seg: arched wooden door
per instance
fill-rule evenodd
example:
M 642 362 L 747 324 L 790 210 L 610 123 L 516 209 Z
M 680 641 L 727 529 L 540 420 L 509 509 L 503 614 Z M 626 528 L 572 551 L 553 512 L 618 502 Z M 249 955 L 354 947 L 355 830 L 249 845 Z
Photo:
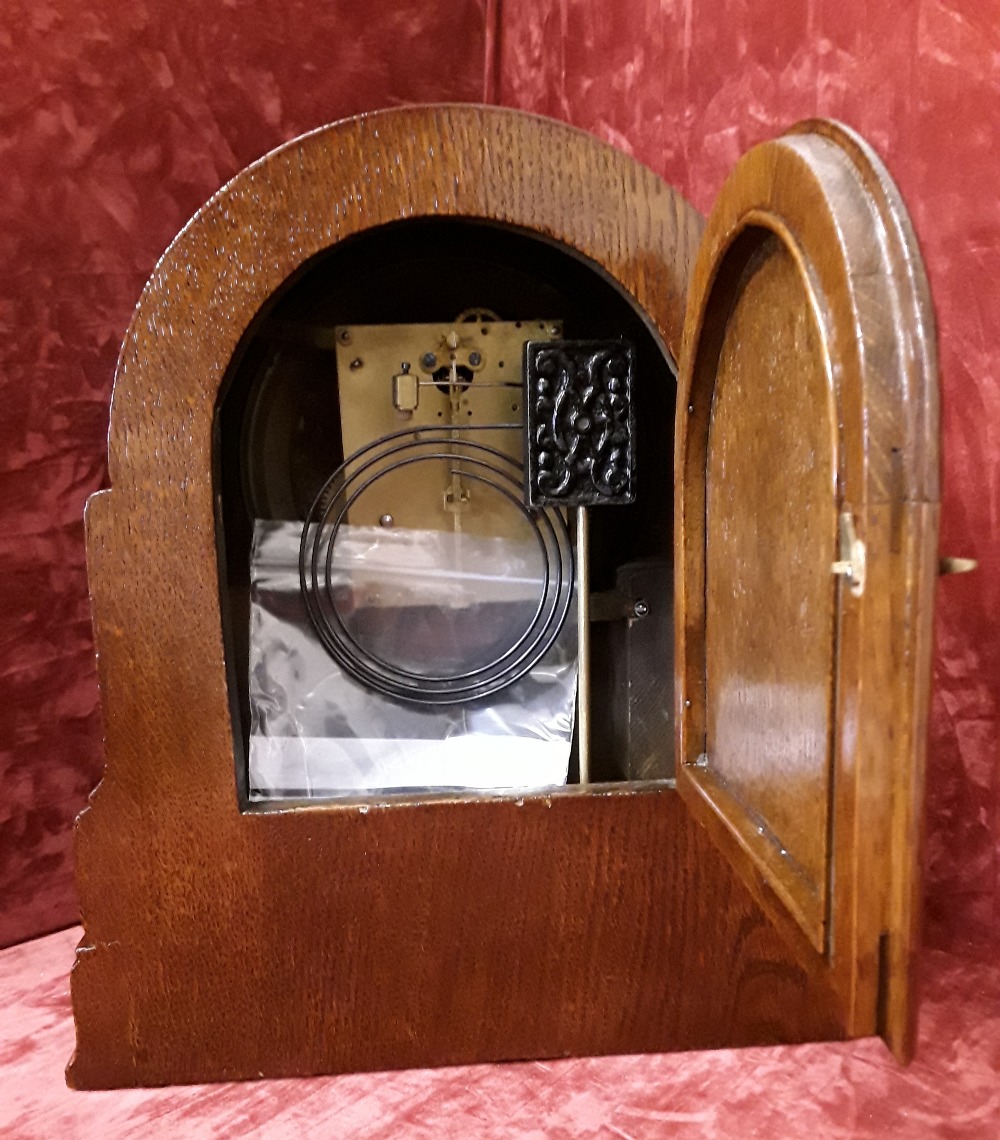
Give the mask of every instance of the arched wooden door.
M 833 123 L 812 122 L 749 153 L 736 167 L 719 196 L 701 247 L 686 322 L 677 423 L 677 528 L 679 792 L 807 961 L 832 981 L 848 1034 L 883 1032 L 901 1054 L 910 1048 L 909 965 L 919 879 L 917 846 L 930 659 L 930 622 L 937 547 L 937 390 L 933 322 L 921 260 L 899 195 L 878 159 L 858 137 Z

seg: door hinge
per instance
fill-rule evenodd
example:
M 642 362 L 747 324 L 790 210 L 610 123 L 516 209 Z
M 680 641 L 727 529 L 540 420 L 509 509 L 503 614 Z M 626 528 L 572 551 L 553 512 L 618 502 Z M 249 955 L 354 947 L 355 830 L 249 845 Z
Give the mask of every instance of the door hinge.
M 865 580 L 865 568 L 866 552 L 865 543 L 857 537 L 852 513 L 844 510 L 839 517 L 839 559 L 832 564 L 832 573 L 845 577 L 850 586 L 851 594 L 857 597 L 863 595 Z

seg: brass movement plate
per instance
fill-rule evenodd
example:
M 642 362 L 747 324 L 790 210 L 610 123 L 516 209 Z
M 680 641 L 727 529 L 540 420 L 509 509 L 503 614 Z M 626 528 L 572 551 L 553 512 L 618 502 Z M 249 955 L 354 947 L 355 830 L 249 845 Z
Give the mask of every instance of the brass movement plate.
M 551 318 L 526 321 L 472 320 L 439 323 L 337 326 L 335 330 L 337 375 L 344 456 L 349 456 L 376 440 L 411 427 L 454 428 L 457 438 L 471 439 L 506 454 L 521 468 L 523 461 L 523 400 L 522 363 L 525 342 L 561 339 L 563 322 Z M 517 520 L 501 497 L 471 480 L 454 476 L 452 462 L 442 458 L 387 472 L 373 483 L 350 509 L 347 521 L 356 526 L 390 525 L 431 530 L 461 530 L 476 535 L 507 535 Z M 510 425 L 495 431 L 478 429 L 491 425 Z

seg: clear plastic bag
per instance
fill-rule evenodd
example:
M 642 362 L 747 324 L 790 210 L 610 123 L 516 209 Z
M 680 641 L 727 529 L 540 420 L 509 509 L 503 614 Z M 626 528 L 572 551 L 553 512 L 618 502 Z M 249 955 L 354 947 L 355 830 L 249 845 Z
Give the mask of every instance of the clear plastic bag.
M 466 704 L 419 706 L 382 696 L 355 680 L 326 652 L 310 623 L 300 589 L 298 557 L 302 523 L 257 520 L 251 554 L 249 783 L 251 800 L 299 796 L 323 798 L 405 790 L 530 789 L 566 783 L 574 720 L 577 674 L 577 640 L 574 606 L 552 648 L 524 677 L 491 697 Z M 537 551 L 530 543 L 441 531 L 343 526 L 337 536 L 329 575 L 344 626 L 365 650 L 418 674 L 449 673 L 477 667 L 513 642 L 534 613 L 542 583 Z

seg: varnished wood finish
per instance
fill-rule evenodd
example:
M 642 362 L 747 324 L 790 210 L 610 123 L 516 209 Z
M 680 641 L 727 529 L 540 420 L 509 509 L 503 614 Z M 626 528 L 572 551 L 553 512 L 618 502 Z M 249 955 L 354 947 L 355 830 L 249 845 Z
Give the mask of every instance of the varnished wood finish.
M 883 891 L 887 837 L 866 830 L 880 814 L 888 762 L 870 694 L 887 691 L 904 719 L 925 690 L 924 646 L 898 630 L 923 602 L 899 591 L 934 536 L 933 504 L 921 514 L 910 488 L 922 461 L 881 452 L 886 434 L 862 431 L 862 409 L 897 424 L 889 401 L 837 405 L 847 432 L 840 493 L 861 512 L 863 538 L 878 548 L 877 508 L 889 521 L 896 560 L 872 566 L 891 580 L 881 608 L 841 607 L 841 668 L 859 675 L 847 724 L 873 745 L 861 753 L 834 828 L 833 967 L 827 965 L 752 859 L 730 865 L 727 827 L 716 813 L 696 808 L 708 834 L 669 788 L 579 790 L 546 796 L 330 804 L 251 811 L 238 799 L 221 619 L 212 474 L 213 422 L 222 381 L 245 330 L 275 291 L 314 255 L 363 229 L 407 217 L 468 216 L 516 226 L 562 243 L 609 276 L 644 310 L 674 357 L 680 355 L 688 282 L 704 223 L 682 198 L 629 158 L 565 126 L 508 111 L 446 106 L 400 110 L 348 121 L 293 142 L 242 173 L 197 215 L 158 264 L 128 332 L 116 379 L 109 447 L 112 488 L 90 500 L 87 518 L 89 564 L 106 736 L 106 775 L 78 824 L 77 869 L 85 932 L 71 982 L 79 1043 L 67 1077 L 76 1088 L 149 1084 L 510 1058 L 816 1039 L 871 1028 L 872 1017 L 856 1013 L 878 987 L 869 943 L 887 910 L 909 922 L 912 877 Z M 703 491 L 711 384 L 689 386 L 694 409 L 678 471 L 687 479 L 701 447 L 701 474 L 682 498 L 681 693 L 694 696 L 682 743 L 705 713 L 702 691 L 690 684 L 692 653 L 704 652 L 704 595 L 690 589 L 697 569 L 690 507 Z M 877 282 L 837 302 L 862 311 L 866 370 L 877 357 L 888 388 L 903 355 L 894 337 L 911 321 L 907 311 L 877 342 L 869 316 L 887 297 Z M 908 825 L 894 817 L 894 851 L 903 868 L 920 797 L 902 776 L 897 790 L 910 796 Z M 701 262 L 694 295 L 704 297 L 726 239 L 716 228 Z M 820 146 L 821 129 L 776 145 L 797 161 Z M 825 141 L 824 161 L 851 180 L 843 143 Z M 920 759 L 919 727 L 912 716 L 902 731 L 910 759 Z M 873 382 L 866 371 L 836 380 L 866 399 Z M 864 650 L 889 621 L 891 637 L 869 663 Z M 889 1019 L 905 1015 L 903 990 L 889 988 Z M 903 494 L 882 511 L 890 485 Z
M 727 182 L 709 221 L 692 286 L 684 344 L 677 424 L 676 505 L 678 649 L 679 789 L 794 946 L 811 939 L 813 967 L 838 993 L 847 1033 L 883 1030 L 900 1056 L 908 1052 L 909 967 L 918 866 L 914 832 L 922 794 L 923 735 L 929 675 L 930 563 L 936 553 L 937 399 L 933 325 L 919 256 L 895 187 L 865 144 L 836 124 L 811 123 L 746 155 Z M 722 349 L 747 351 L 759 399 L 766 402 L 770 385 L 759 325 L 751 333 L 743 312 L 758 278 L 746 249 L 764 228 L 785 248 L 819 331 L 812 344 L 823 383 L 803 384 L 809 370 L 776 382 L 791 388 L 798 380 L 807 408 L 771 407 L 772 426 L 724 420 L 733 368 Z M 834 721 L 824 765 L 804 747 L 814 800 L 804 822 L 817 831 L 805 865 L 814 871 L 829 835 L 822 881 L 829 900 L 825 910 L 803 912 L 801 835 L 779 790 L 789 774 L 773 750 L 793 747 L 802 725 L 797 706 L 747 701 L 746 690 L 776 662 L 790 666 L 803 652 L 801 627 L 788 608 L 795 575 L 808 561 L 816 590 L 803 615 L 829 650 L 825 672 L 833 677 Z M 849 511 L 867 548 L 867 580 L 860 598 L 840 579 L 827 585 L 837 598 L 835 646 L 818 574 L 830 557 L 836 512 Z M 753 527 L 737 507 L 731 521 L 713 486 L 724 464 L 731 474 L 738 462 L 773 472 L 793 510 L 781 511 L 776 488 L 757 483 L 757 499 L 768 511 Z M 713 779 L 714 724 L 725 715 L 739 717 L 747 744 L 737 781 Z M 757 296 L 759 324 L 776 330 L 795 317 L 786 288 Z M 768 598 L 761 537 L 792 564 L 791 579 Z M 819 479 L 806 504 L 803 463 L 825 472 L 830 484 L 824 503 Z M 806 655 L 801 680 L 821 691 L 819 660 Z M 718 643 L 711 632 L 729 607 L 740 623 Z M 812 457 L 797 451 L 785 430 L 806 431 Z M 723 560 L 742 556 L 751 574 L 735 576 Z M 784 605 L 784 626 L 768 610 L 774 599 Z M 794 360 L 779 353 L 771 361 L 780 371 Z M 757 585 L 755 597 L 738 593 L 747 580 Z M 816 778 L 826 765 L 832 783 Z
M 892 304 L 881 335 L 871 347 L 870 357 L 891 394 L 881 408 L 905 423 L 902 433 L 909 446 L 890 455 L 890 537 L 892 623 L 890 668 L 894 703 L 888 716 L 895 757 L 892 787 L 891 854 L 883 984 L 879 1002 L 879 1030 L 900 1058 L 911 1058 L 916 1038 L 917 1001 L 914 968 L 922 900 L 920 868 L 925 763 L 927 740 L 940 501 L 940 425 L 936 327 L 928 282 L 911 222 L 900 193 L 872 148 L 855 132 L 823 119 L 801 122 L 794 131 L 831 139 L 847 153 L 879 217 L 879 241 L 892 286 L 887 298 Z
M 719 272 L 736 280 L 717 364 L 707 458 L 706 585 L 706 767 L 698 773 L 742 815 L 741 831 L 755 844 L 815 947 L 823 949 L 826 923 L 831 730 L 835 584 L 829 569 L 836 556 L 836 411 L 807 282 L 782 241 L 768 229 L 750 230 Z
M 679 350 L 687 283 L 703 221 L 680 197 L 623 154 L 566 127 L 506 111 L 432 107 L 386 113 L 336 125 L 289 145 L 237 177 L 191 222 L 159 264 L 130 327 L 116 379 L 110 438 L 111 490 L 91 499 L 87 516 L 89 564 L 106 733 L 107 773 L 78 825 L 77 868 L 85 931 L 72 981 L 79 1044 L 67 1077 L 77 1087 L 146 1084 L 507 1058 L 808 1039 L 840 1033 L 831 995 L 782 940 L 670 790 L 492 800 L 322 805 L 302 809 L 242 811 L 238 802 L 221 622 L 211 464 L 213 418 L 222 378 L 244 331 L 275 289 L 313 254 L 363 228 L 403 217 L 448 213 L 490 219 L 542 233 L 587 256 L 642 305 L 675 355 Z M 706 966 L 703 985 L 683 981 L 698 962 Z
M 482 802 L 336 808 L 247 815 L 234 828 L 216 803 L 224 844 L 197 833 L 198 855 L 177 840 L 178 819 L 121 801 L 114 836 L 106 836 L 102 857 L 130 870 L 126 898 L 105 906 L 73 980 L 79 1046 L 69 1077 L 76 1086 L 150 1084 L 448 1064 L 468 1061 L 691 1048 L 839 1035 L 827 994 L 792 957 L 735 876 L 728 872 L 675 795 L 653 791 Z M 698 962 L 712 984 L 682 986 L 681 967 Z

